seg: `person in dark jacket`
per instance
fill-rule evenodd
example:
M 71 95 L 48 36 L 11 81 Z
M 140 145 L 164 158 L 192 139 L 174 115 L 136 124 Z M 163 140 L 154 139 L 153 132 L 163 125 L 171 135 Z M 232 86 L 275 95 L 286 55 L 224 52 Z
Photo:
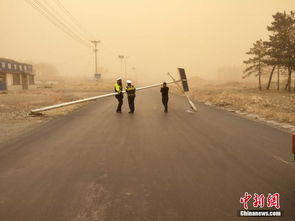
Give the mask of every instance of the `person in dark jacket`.
M 132 81 L 131 80 L 127 80 L 126 82 L 127 84 L 126 91 L 128 98 L 128 102 L 130 110 L 129 114 L 130 113 L 133 114 L 135 110 L 134 99 L 135 101 L 135 96 L 136 88 L 132 85 Z
M 167 87 L 167 83 L 165 82 L 164 81 L 163 86 L 162 86 L 160 91 L 162 95 L 162 102 L 164 106 L 164 112 L 168 112 L 168 105 L 169 95 L 168 97 L 169 91 L 169 87 Z
M 115 84 L 115 88 L 114 88 L 117 93 L 115 96 L 118 101 L 118 104 L 116 112 L 119 113 L 123 112 L 122 111 L 121 108 L 123 104 L 123 91 L 122 80 L 120 77 L 118 80 L 117 78 L 117 83 Z

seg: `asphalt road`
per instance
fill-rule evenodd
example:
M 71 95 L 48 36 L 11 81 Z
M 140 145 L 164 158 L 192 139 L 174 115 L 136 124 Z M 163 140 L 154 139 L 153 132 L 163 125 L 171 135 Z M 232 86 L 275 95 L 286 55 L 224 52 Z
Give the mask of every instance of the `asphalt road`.
M 259 220 L 295 220 L 295 165 L 291 151 L 291 134 L 260 123 L 244 119 L 234 114 L 199 104 L 199 113 L 188 113 L 186 101 L 183 97 L 170 95 L 170 113 L 164 114 L 158 90 L 139 91 L 136 100 L 136 113 L 132 115 L 128 114 L 127 102 L 125 98 L 122 115 L 115 113 L 116 102 L 114 98 L 108 98 L 88 104 L 66 116 L 57 118 L 36 129 L 7 142 L 0 147 L 0 221 L 7 221 L 170 221 L 186 221 L 247 220 L 247 218 L 238 218 L 237 213 L 243 207 L 238 200 L 246 193 L 280 193 L 280 206 L 285 215 L 280 218 L 259 218 Z

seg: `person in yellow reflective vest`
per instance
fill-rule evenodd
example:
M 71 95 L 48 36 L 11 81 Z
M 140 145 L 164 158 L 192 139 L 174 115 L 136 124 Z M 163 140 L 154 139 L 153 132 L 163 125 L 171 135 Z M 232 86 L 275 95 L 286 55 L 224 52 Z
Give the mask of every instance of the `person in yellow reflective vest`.
M 136 88 L 132 85 L 132 81 L 131 80 L 127 80 L 126 82 L 127 84 L 126 91 L 128 98 L 128 102 L 130 110 L 129 114 L 130 113 L 133 114 L 135 110 L 134 99 L 135 101 L 135 96 Z
M 118 104 L 116 112 L 119 113 L 123 112 L 122 111 L 121 108 L 123 104 L 123 92 L 122 79 L 120 78 L 118 78 L 117 81 L 116 85 L 115 83 L 115 88 L 114 88 L 117 93 L 115 96 L 118 101 Z

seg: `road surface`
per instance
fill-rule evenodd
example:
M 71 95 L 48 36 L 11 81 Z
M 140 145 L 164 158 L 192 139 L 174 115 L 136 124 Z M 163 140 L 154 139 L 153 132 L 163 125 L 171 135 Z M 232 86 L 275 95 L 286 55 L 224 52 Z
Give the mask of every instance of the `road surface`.
M 243 207 L 238 200 L 246 193 L 279 193 L 281 206 L 284 216 L 280 218 L 259 218 L 259 220 L 295 220 L 295 165 L 292 161 L 291 148 L 291 135 L 285 132 L 260 123 L 244 119 L 234 114 L 199 104 L 199 113 L 188 113 L 186 100 L 182 97 L 170 95 L 170 113 L 164 114 L 158 89 L 138 92 L 136 100 L 136 113 L 132 115 L 128 114 L 127 102 L 125 98 L 122 115 L 115 113 L 116 102 L 114 98 L 108 98 L 88 104 L 66 116 L 59 117 L 2 145 L 0 149 L 0 221 L 159 221 L 187 221 L 246 220 L 236 215 Z

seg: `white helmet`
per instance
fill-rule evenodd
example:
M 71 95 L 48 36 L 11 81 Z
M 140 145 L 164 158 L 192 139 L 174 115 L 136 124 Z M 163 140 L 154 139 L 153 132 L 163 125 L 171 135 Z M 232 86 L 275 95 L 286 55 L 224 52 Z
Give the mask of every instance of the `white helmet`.
M 129 84 L 127 83 L 131 84 L 133 82 L 131 80 L 127 80 L 126 83 Z
M 120 76 L 118 79 L 117 77 L 117 81 L 122 80 L 122 78 Z

